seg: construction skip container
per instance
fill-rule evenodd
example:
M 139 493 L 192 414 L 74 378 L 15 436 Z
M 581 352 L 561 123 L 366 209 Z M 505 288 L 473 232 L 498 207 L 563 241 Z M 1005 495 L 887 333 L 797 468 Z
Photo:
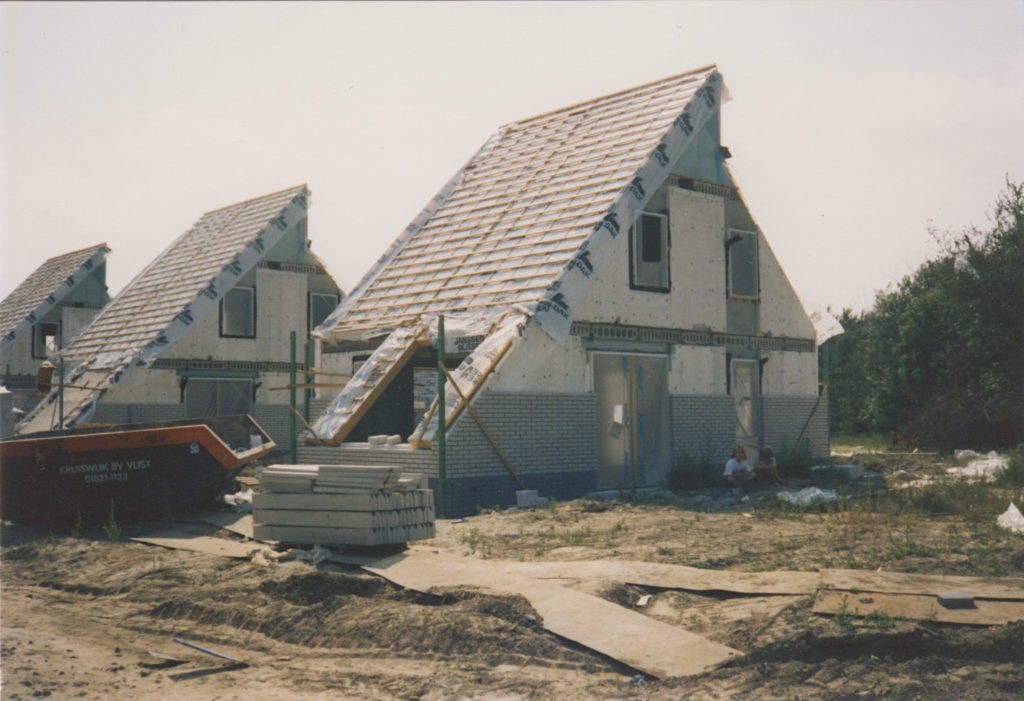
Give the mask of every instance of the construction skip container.
M 96 426 L 36 433 L 0 440 L 0 519 L 27 524 L 64 525 L 123 516 L 155 518 L 192 508 L 218 496 L 243 466 L 270 453 L 277 445 L 249 414 L 147 423 Z

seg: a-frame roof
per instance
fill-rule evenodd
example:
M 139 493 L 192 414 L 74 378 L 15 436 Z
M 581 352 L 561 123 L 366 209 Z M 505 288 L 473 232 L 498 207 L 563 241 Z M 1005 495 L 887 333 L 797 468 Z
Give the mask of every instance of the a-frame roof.
M 105 259 L 110 250 L 104 243 L 92 246 L 50 258 L 43 263 L 0 303 L 0 348 L 10 343 L 57 304 Z
M 638 178 L 652 165 L 666 170 L 669 157 L 675 159 L 720 100 L 719 78 L 714 65 L 503 126 L 441 191 L 316 332 L 325 340 L 372 334 L 442 313 L 512 308 L 532 314 L 543 307 L 590 238 L 603 226 L 617 228 L 649 195 Z M 616 223 L 613 210 L 632 189 L 633 198 Z
M 281 216 L 296 202 L 305 211 L 308 189 L 303 185 L 208 212 L 202 216 L 125 287 L 64 352 L 65 363 L 76 363 L 100 357 L 122 357 L 136 355 L 150 348 L 160 350 L 169 344 L 171 329 L 176 320 L 198 318 L 196 304 L 204 299 L 219 299 L 275 242 L 266 241 L 269 232 L 282 233 L 286 226 Z M 249 257 L 249 267 L 243 266 L 240 260 L 247 249 L 253 249 L 257 255 Z
M 306 215 L 309 191 L 302 185 L 208 212 L 158 256 L 118 294 L 62 352 L 71 382 L 79 388 L 65 391 L 65 425 L 71 426 L 86 417 L 100 394 L 123 378 L 125 371 L 134 366 L 148 366 L 210 310 L 280 240 L 284 233 Z M 54 413 L 55 390 L 36 407 L 18 429 L 21 434 L 49 429 L 56 424 Z

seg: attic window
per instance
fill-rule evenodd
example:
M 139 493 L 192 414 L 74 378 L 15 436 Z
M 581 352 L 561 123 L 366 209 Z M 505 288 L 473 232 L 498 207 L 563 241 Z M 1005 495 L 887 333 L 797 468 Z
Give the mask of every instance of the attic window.
M 60 322 L 39 322 L 33 326 L 32 357 L 38 359 L 44 359 L 52 355 L 58 351 L 60 347 L 60 331 L 61 327 Z
M 338 305 L 340 297 L 336 294 L 309 292 L 308 320 L 308 330 L 311 331 L 322 323 Z
M 757 233 L 729 229 L 727 242 L 728 252 L 728 273 L 729 295 L 736 298 L 757 299 L 759 295 L 758 262 Z
M 630 286 L 634 289 L 659 292 L 668 292 L 670 288 L 669 265 L 669 242 L 668 217 L 662 214 L 642 213 L 631 230 L 630 239 Z
M 229 291 L 221 301 L 220 310 L 220 336 L 225 337 L 231 337 L 254 338 L 256 334 L 255 325 L 255 287 L 235 287 Z

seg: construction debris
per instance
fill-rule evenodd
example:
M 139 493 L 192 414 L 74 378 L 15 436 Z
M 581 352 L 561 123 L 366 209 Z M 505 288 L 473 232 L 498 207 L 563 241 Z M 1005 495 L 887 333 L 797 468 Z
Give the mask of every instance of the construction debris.
M 190 648 L 194 649 L 212 656 L 227 660 L 239 664 L 247 664 L 242 660 L 216 651 L 186 640 L 179 638 L 174 638 L 173 642 L 177 643 Z
M 428 489 L 426 476 L 419 473 L 407 473 L 392 467 L 292 465 L 271 465 L 258 474 L 262 493 L 254 495 L 254 538 L 305 544 L 379 546 L 433 538 L 435 517 L 432 491 Z
M 809 487 L 796 492 L 785 490 L 777 493 L 777 498 L 788 503 L 803 507 L 822 504 L 838 500 L 838 494 L 833 490 L 825 490 L 815 487 Z
M 1012 501 L 1008 508 L 1004 513 L 997 517 L 997 525 L 1012 532 L 1017 533 L 1024 534 L 1024 515 Z

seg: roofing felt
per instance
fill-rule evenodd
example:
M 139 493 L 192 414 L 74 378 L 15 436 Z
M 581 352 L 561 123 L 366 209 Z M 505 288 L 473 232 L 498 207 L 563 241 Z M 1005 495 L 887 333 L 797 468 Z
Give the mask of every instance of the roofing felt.
M 699 125 L 691 125 L 686 109 L 697 96 L 713 102 L 700 92 L 719 77 L 712 66 L 506 125 L 495 134 L 398 239 L 343 303 L 316 332 L 325 337 L 362 330 L 385 329 L 411 323 L 423 315 L 506 307 L 535 310 L 618 200 L 635 181 L 638 171 L 654 157 L 664 160 L 666 135 L 675 125 L 689 134 Z
M 43 263 L 0 303 L 0 344 L 10 343 L 24 328 L 29 327 L 39 319 L 53 306 L 57 304 L 98 265 L 103 262 L 110 250 L 104 243 L 92 246 L 50 258 Z
M 215 282 L 220 275 L 234 267 L 238 277 L 245 273 L 234 263 L 245 247 L 270 248 L 266 242 L 256 243 L 266 228 L 297 198 L 305 199 L 308 192 L 303 185 L 208 212 L 176 240 L 121 291 L 65 351 L 65 361 L 73 363 L 103 356 L 140 353 L 154 344 L 168 345 L 160 341 L 171 324 L 182 316 L 195 319 L 193 308 L 197 297 L 219 298 L 231 287 Z

